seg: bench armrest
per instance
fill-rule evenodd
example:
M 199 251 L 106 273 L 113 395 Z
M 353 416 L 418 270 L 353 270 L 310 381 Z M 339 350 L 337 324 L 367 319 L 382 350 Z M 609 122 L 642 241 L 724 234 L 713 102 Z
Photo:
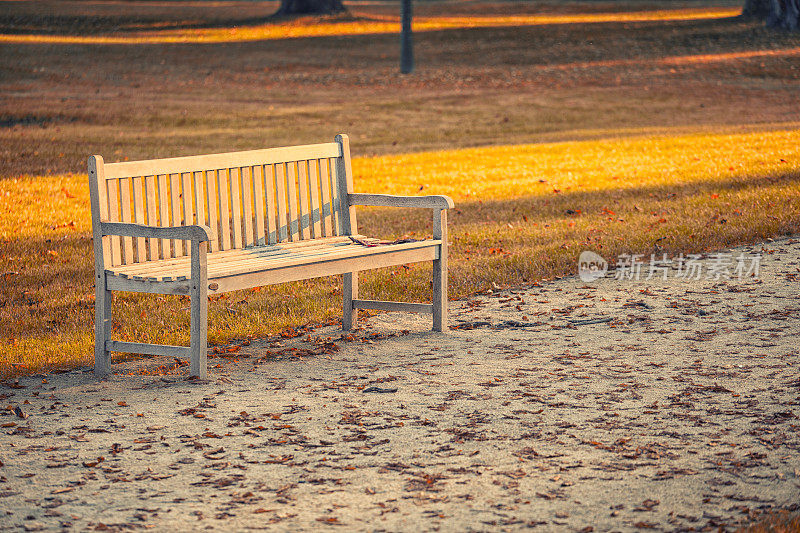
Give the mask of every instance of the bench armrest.
M 110 235 L 132 237 L 186 240 L 199 241 L 209 241 L 212 235 L 211 228 L 204 225 L 194 225 L 163 227 L 121 222 L 101 222 L 101 233 L 103 236 Z
M 450 209 L 454 207 L 453 201 L 450 197 L 442 195 L 414 196 L 401 196 L 381 194 L 349 193 L 348 198 L 349 205 L 375 206 L 390 207 L 408 207 L 421 208 L 444 209 Z

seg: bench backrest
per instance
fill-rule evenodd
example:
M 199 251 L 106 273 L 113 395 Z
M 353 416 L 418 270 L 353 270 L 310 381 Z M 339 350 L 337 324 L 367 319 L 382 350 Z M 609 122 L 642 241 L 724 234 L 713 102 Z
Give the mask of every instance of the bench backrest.
M 214 233 L 208 248 L 210 253 L 258 245 L 307 240 L 355 233 L 355 215 L 347 204 L 347 193 L 353 191 L 348 138 L 340 134 L 332 143 L 175 158 L 105 164 L 99 155 L 89 159 L 89 177 L 91 186 L 93 226 L 97 232 L 97 221 L 130 222 L 157 226 L 208 225 Z M 102 237 L 104 265 L 111 266 L 184 256 L 189 254 L 188 242 L 177 240 L 108 236 Z

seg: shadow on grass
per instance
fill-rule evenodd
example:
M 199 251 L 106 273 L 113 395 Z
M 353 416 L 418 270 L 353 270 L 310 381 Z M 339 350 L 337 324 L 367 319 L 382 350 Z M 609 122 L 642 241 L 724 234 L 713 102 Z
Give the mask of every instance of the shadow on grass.
M 56 14 L 38 15 L 32 14 L 19 16 L 0 15 L 0 34 L 17 35 L 35 34 L 50 35 L 91 35 L 104 36 L 113 35 L 122 36 L 141 32 L 212 29 L 233 29 L 269 25 L 280 25 L 300 20 L 317 24 L 334 24 L 344 22 L 369 22 L 377 19 L 371 17 L 344 13 L 328 15 L 304 15 L 290 16 L 273 14 L 255 17 L 229 17 L 211 21 L 181 20 L 166 21 L 162 18 L 146 17 L 131 15 L 110 16 L 84 15 L 62 15 Z
M 800 184 L 800 168 L 791 171 L 754 176 L 736 176 L 722 180 L 693 181 L 689 183 L 626 187 L 622 179 L 618 188 L 600 190 L 555 192 L 548 183 L 541 183 L 542 192 L 509 199 L 456 201 L 455 209 L 450 211 L 451 233 L 457 233 L 459 227 L 465 224 L 484 224 L 488 222 L 502 224 L 521 222 L 522 217 L 528 217 L 530 222 L 550 223 L 575 219 L 575 215 L 601 214 L 602 207 L 613 207 L 621 212 L 635 211 L 634 204 L 623 204 L 618 208 L 614 203 L 640 201 L 656 202 L 666 207 L 688 207 L 686 201 L 696 198 L 706 198 L 713 193 L 722 194 L 733 194 L 766 186 Z M 423 231 L 430 226 L 428 214 L 409 210 L 399 212 L 381 208 L 373 208 L 368 216 L 359 213 L 359 231 L 380 236 L 381 230 L 387 227 L 398 227 L 396 218 L 400 216 L 410 231 Z M 587 206 L 597 209 L 593 214 Z M 386 219 L 392 220 L 392 224 L 386 225 Z M 580 214 L 566 211 L 575 211 L 582 210 Z

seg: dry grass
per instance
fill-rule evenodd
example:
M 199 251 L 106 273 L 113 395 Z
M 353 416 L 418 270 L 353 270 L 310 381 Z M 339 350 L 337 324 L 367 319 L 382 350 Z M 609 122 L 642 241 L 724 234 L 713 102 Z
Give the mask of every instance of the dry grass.
M 595 249 L 611 260 L 621 253 L 700 252 L 796 231 L 800 218 L 800 174 L 791 162 L 800 160 L 800 133 L 796 129 L 743 134 L 675 136 L 492 147 L 356 159 L 353 166 L 358 190 L 408 194 L 419 192 L 451 194 L 458 204 L 451 217 L 452 264 L 450 274 L 452 297 L 459 298 L 499 285 L 512 286 L 574 271 L 581 250 Z M 0 194 L 5 199 L 0 225 L 4 251 L 1 269 L 6 280 L 1 293 L 0 322 L 8 326 L 0 343 L 0 371 L 11 372 L 10 363 L 24 364 L 29 371 L 69 361 L 87 362 L 91 352 L 93 295 L 88 200 L 84 176 L 45 177 L 0 181 Z M 214 300 L 211 309 L 211 342 L 271 334 L 287 326 L 328 320 L 339 315 L 340 286 L 331 279 L 232 293 Z M 118 299 L 117 334 L 122 338 L 187 344 L 186 298 L 131 296 Z M 407 269 L 387 269 L 363 275 L 365 294 L 379 299 L 429 299 L 429 267 L 417 266 Z M 369 234 L 397 238 L 397 228 L 418 236 L 429 232 L 427 213 L 372 209 L 360 213 L 361 230 Z M 154 300 L 164 312 L 151 313 Z M 398 172 L 414 177 L 397 180 Z
M 770 513 L 767 518 L 757 519 L 752 525 L 739 529 L 739 533 L 796 533 L 800 532 L 800 514 L 795 512 L 781 511 Z
M 274 6 L 255 2 L 171 3 L 0 2 L 0 180 L 0 373 L 5 375 L 89 361 L 92 342 L 92 270 L 85 157 L 98 152 L 111 161 L 317 142 L 344 131 L 352 135 L 357 188 L 362 191 L 451 193 L 459 206 L 452 216 L 451 295 L 459 298 L 496 285 L 516 285 L 571 272 L 583 247 L 606 254 L 703 251 L 796 231 L 800 217 L 798 176 L 800 111 L 797 107 L 799 36 L 770 33 L 755 24 L 722 17 L 740 4 L 734 2 L 649 2 L 420 3 L 417 20 L 431 25 L 417 36 L 417 71 L 412 77 L 397 74 L 397 38 L 379 28 L 396 22 L 396 3 L 357 4 L 351 18 L 331 21 L 266 22 Z M 338 316 L 340 286 L 334 279 L 224 295 L 211 304 L 211 341 L 223 342 Z M 130 296 L 118 300 L 117 336 L 160 342 L 186 343 L 187 302 L 180 299 Z M 386 298 L 427 298 L 429 267 L 379 271 L 364 276 L 365 293 Z M 397 226 L 422 235 L 430 226 L 424 215 L 405 211 L 363 210 L 359 220 L 365 232 L 390 237 Z M 126 44 L 65 43 L 75 35 L 117 39 Z M 196 42 L 173 43 L 135 42 L 141 38 L 189 37 Z M 285 38 L 297 32 L 329 32 L 319 37 Z M 358 24 L 367 34 L 342 36 Z M 165 312 L 153 317 L 154 299 Z

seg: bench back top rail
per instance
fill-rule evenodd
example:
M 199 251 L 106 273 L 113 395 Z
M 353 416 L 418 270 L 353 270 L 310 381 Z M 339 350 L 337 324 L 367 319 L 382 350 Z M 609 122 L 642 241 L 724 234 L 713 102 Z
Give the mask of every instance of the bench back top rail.
M 100 156 L 92 156 L 88 163 L 94 221 L 129 222 L 163 227 L 201 224 L 209 226 L 213 232 L 209 252 L 351 234 L 356 232 L 354 210 L 347 205 L 347 194 L 353 191 L 348 138 L 340 134 L 332 143 L 175 158 L 105 164 Z M 101 241 L 105 267 L 184 256 L 190 253 L 188 242 L 155 238 L 94 235 Z M 93 225 L 97 234 L 99 224 Z

